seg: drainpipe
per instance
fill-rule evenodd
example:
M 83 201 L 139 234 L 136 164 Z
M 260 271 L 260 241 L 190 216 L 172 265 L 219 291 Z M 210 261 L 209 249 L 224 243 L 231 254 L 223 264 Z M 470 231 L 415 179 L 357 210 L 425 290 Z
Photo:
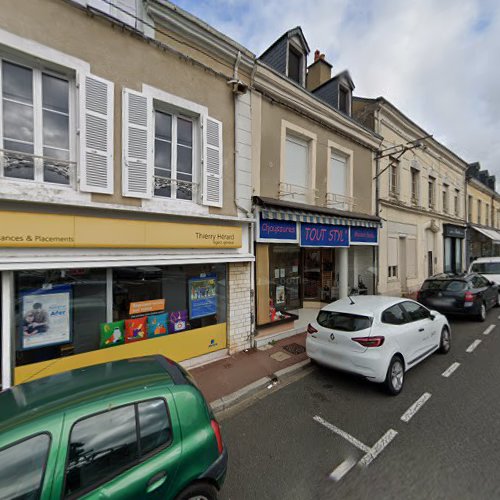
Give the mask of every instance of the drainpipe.
M 379 202 L 380 192 L 380 159 L 376 157 L 376 174 L 375 197 L 375 215 L 379 218 L 380 208 Z M 374 294 L 378 294 L 379 287 L 380 273 L 380 258 L 379 260 L 380 236 L 379 239 L 379 245 L 375 249 L 375 268 L 377 273 L 374 286 Z M 375 121 L 376 126 L 374 127 L 376 132 L 380 133 L 379 119 L 380 107 L 379 105 L 375 110 L 374 123 Z M 380 226 L 379 229 L 380 232 Z
M 244 213 L 247 218 L 252 218 L 252 211 L 242 206 L 239 202 L 238 193 L 238 189 L 240 177 L 239 171 L 238 136 L 239 138 L 238 125 L 238 101 L 240 97 L 248 92 L 248 87 L 238 78 L 238 70 L 242 56 L 241 51 L 238 51 L 233 72 L 233 78 L 227 82 L 232 88 L 234 99 L 234 164 L 235 168 L 234 173 L 234 202 L 238 210 Z M 251 261 L 250 264 L 249 305 L 250 311 L 250 331 L 248 337 L 248 341 L 249 347 L 253 347 L 255 334 L 255 261 Z M 255 254 L 254 243 L 254 234 L 251 221 L 247 226 L 249 236 L 248 238 L 249 252 Z

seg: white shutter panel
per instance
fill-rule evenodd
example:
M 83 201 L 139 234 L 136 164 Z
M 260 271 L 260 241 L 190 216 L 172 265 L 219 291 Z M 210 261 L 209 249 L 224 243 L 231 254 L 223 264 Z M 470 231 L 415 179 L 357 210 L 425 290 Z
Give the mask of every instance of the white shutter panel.
M 151 141 L 151 100 L 142 94 L 128 89 L 124 89 L 122 98 L 123 120 L 122 126 L 123 136 L 123 172 L 122 176 L 124 196 L 143 198 L 151 198 L 153 183 L 153 161 Z
M 113 153 L 114 143 L 113 139 L 114 119 L 114 83 L 89 74 L 84 74 L 79 78 L 80 112 L 80 190 L 88 192 L 112 194 L 114 189 L 113 183 L 114 157 Z
M 223 161 L 222 128 L 222 122 L 209 117 L 207 117 L 204 126 L 204 153 L 203 176 L 203 204 L 209 206 L 222 207 L 223 203 Z

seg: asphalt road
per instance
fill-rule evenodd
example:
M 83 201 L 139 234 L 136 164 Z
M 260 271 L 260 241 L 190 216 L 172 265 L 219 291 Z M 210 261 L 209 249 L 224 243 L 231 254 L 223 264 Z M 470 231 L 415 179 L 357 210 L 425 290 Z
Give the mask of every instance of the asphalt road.
M 452 320 L 452 349 L 448 355 L 435 354 L 407 373 L 404 390 L 398 397 L 387 396 L 381 387 L 350 375 L 314 366 L 296 380 L 221 416 L 223 433 L 230 455 L 228 475 L 220 498 L 233 500 L 256 499 L 434 499 L 500 499 L 500 324 L 485 335 L 487 328 L 500 322 L 500 309 L 492 309 L 485 323 Z M 455 363 L 461 363 L 448 377 L 441 375 Z M 417 401 L 423 402 L 417 411 L 409 410 Z M 481 341 L 471 353 L 466 351 L 477 340 Z M 411 419 L 402 420 L 404 414 Z

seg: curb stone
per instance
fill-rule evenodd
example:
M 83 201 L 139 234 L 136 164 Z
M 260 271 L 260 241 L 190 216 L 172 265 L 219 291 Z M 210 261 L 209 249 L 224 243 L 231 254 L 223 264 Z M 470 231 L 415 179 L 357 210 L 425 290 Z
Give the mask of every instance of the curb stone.
M 272 384 L 279 382 L 280 378 L 284 377 L 301 369 L 305 368 L 310 364 L 310 360 L 307 359 L 277 371 L 269 376 L 265 376 L 250 384 L 232 393 L 222 397 L 210 403 L 210 407 L 214 413 L 218 413 L 228 409 L 242 400 L 248 398 Z

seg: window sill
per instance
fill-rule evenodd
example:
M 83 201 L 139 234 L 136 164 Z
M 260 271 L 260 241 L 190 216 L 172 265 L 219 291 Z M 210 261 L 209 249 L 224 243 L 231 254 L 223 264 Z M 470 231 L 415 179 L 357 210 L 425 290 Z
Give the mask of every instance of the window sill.
M 194 201 L 163 198 L 159 197 L 153 197 L 155 198 L 143 200 L 143 208 L 158 212 L 163 212 L 174 213 L 182 215 L 209 215 L 209 207 L 200 204 Z

